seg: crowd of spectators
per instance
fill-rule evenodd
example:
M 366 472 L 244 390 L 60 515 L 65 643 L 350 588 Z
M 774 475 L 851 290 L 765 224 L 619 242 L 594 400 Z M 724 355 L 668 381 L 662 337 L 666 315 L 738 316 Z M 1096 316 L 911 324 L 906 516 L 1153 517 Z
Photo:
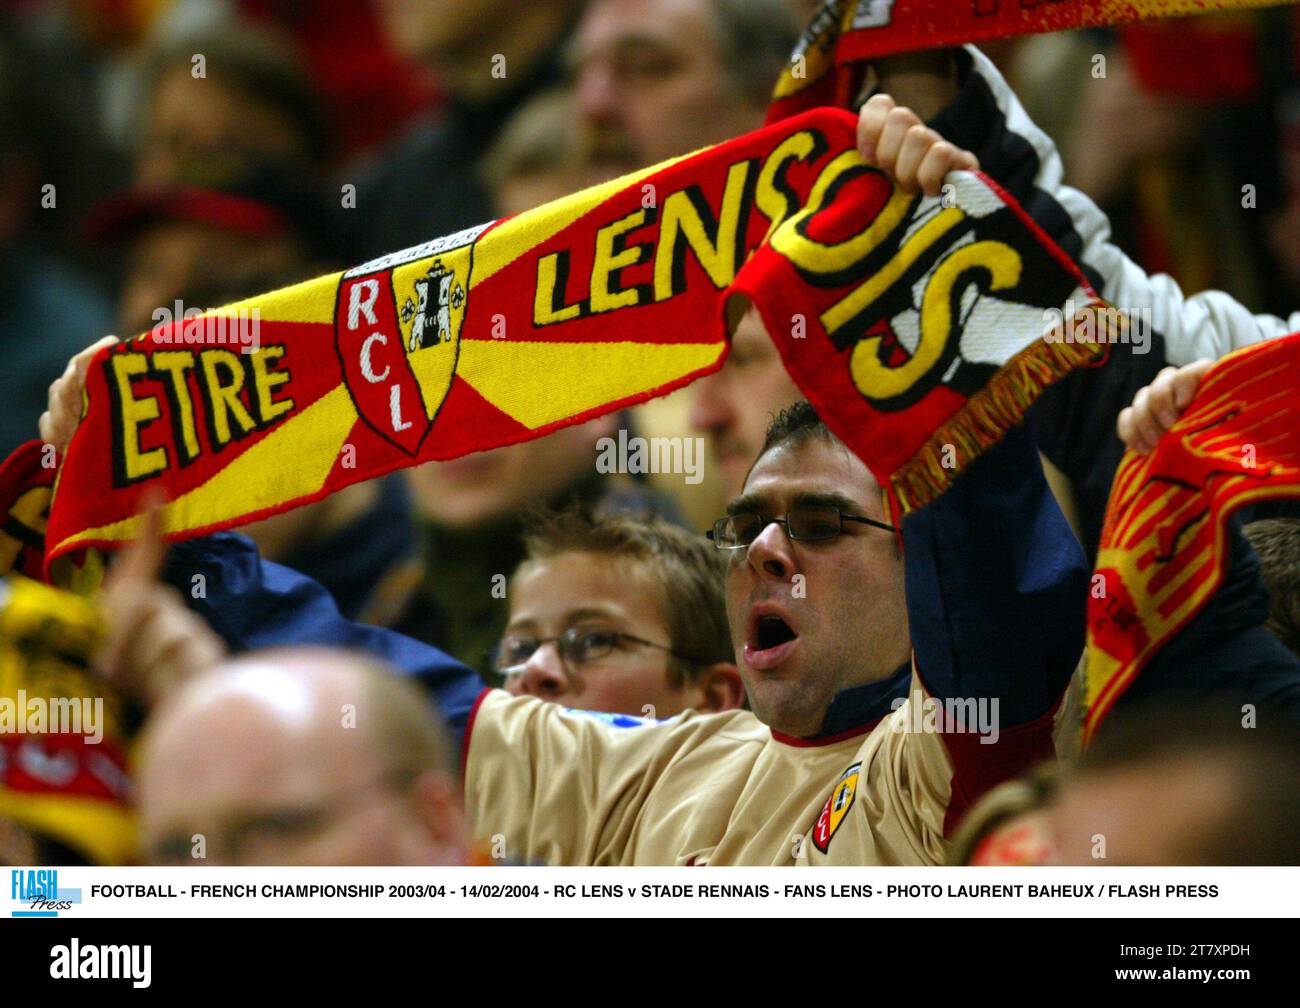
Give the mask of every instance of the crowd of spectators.
M 394 473 L 244 529 L 264 560 L 304 581 L 256 586 L 268 606 L 318 590 L 341 624 L 380 628 L 385 646 L 358 632 L 223 632 L 218 601 L 192 621 L 149 569 L 156 591 L 109 580 L 109 603 L 160 637 L 135 674 L 116 679 L 144 719 L 137 786 L 142 863 L 492 863 L 483 835 L 510 835 L 505 860 L 620 859 L 636 847 L 554 842 L 520 851 L 524 827 L 496 826 L 459 787 L 460 702 L 428 684 L 426 646 L 505 692 L 624 719 L 666 720 L 688 711 L 723 715 L 738 739 L 756 716 L 775 736 L 829 738 L 850 700 L 887 714 L 910 689 L 922 610 L 903 591 L 904 571 L 931 538 L 945 585 L 939 530 L 908 531 L 902 556 L 868 473 L 810 416 L 755 311 L 740 320 L 724 367 L 674 395 L 525 443 Z M 815 4 L 793 0 L 216 0 L 19 0 L 0 11 L 0 377 L 0 456 L 29 439 L 68 360 L 108 333 L 127 339 L 158 322 L 158 310 L 209 309 L 531 207 L 761 126 L 772 88 Z M 1283 8 L 997 42 L 986 55 L 930 54 L 875 65 L 869 86 L 909 108 L 998 177 L 998 154 L 951 112 L 978 73 L 1001 74 L 1061 150 L 1065 180 L 1105 211 L 1117 247 L 1146 274 L 1167 274 L 1184 291 L 1221 290 L 1253 312 L 1285 318 L 1300 309 L 1300 10 Z M 1080 837 L 1112 832 L 1108 863 L 1295 862 L 1300 832 L 1295 739 L 1280 729 L 1242 739 L 1197 707 L 1186 715 L 1127 713 L 1108 748 L 993 790 L 946 851 L 877 823 L 882 861 L 924 848 L 922 860 L 973 863 L 1097 862 Z M 1188 365 L 1171 333 L 1162 357 L 1137 361 L 1091 415 L 1068 392 L 1046 405 L 1041 461 L 1080 564 L 1090 567 L 1119 441 L 1115 414 L 1166 365 Z M 749 597 L 796 573 L 792 550 L 831 514 L 844 537 L 877 536 L 863 565 L 825 572 L 818 618 L 738 602 L 737 565 L 754 568 Z M 1293 652 L 1300 637 L 1300 519 L 1271 513 L 1243 527 L 1262 564 L 1270 633 Z M 596 442 L 619 432 L 702 439 L 705 479 L 598 472 Z M 820 676 L 793 699 L 746 663 L 821 634 Z M 76 856 L 76 844 L 0 816 L 0 861 Z M 1042 672 L 1051 704 L 1003 702 L 1007 729 L 1049 719 L 1075 671 L 1076 645 L 1068 663 Z M 488 706 L 508 743 L 547 747 L 517 707 Z M 833 499 L 788 488 L 821 471 L 849 489 Z M 167 677 L 168 640 L 185 641 L 193 676 Z M 337 711 L 354 703 L 368 716 L 365 732 L 339 733 Z M 960 775 L 981 773 L 958 760 L 943 835 L 955 835 Z M 1009 668 L 1056 652 L 1029 633 Z M 1077 256 L 1103 285 L 1112 278 L 1085 236 Z M 787 517 L 784 530 L 744 525 L 754 510 Z M 578 761 L 583 739 L 537 758 Z M 543 792 L 504 791 L 502 801 L 542 803 Z M 1220 350 L 1263 338 L 1232 332 Z M 746 743 L 722 759 L 758 760 Z M 1081 464 L 1068 438 L 1093 442 Z M 1202 718 L 1205 746 L 1185 743 Z M 1013 688 L 1004 669 L 987 689 Z

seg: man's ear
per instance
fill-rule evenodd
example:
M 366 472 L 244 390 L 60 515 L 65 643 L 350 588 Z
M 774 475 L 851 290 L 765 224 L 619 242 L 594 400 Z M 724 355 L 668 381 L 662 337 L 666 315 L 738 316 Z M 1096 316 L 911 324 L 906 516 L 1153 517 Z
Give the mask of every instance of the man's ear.
M 701 711 L 720 712 L 741 708 L 745 700 L 744 686 L 736 665 L 732 663 L 719 662 L 697 670 L 695 686 L 702 698 L 698 706 Z
M 430 863 L 436 865 L 457 865 L 466 863 L 469 850 L 468 830 L 459 789 L 448 774 L 430 770 L 421 774 L 413 785 L 417 813 L 424 827 L 434 852 Z

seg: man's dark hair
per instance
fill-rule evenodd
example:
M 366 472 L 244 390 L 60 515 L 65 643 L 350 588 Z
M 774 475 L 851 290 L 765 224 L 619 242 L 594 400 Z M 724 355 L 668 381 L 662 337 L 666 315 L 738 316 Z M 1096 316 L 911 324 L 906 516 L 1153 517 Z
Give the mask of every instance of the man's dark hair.
M 1247 524 L 1243 531 L 1261 561 L 1261 576 L 1270 594 L 1270 612 L 1266 626 L 1293 653 L 1300 654 L 1300 518 L 1261 519 Z
M 779 412 L 768 427 L 759 456 L 784 443 L 801 444 L 813 438 L 819 438 L 829 443 L 839 443 L 838 439 L 824 423 L 812 405 L 805 401 L 799 401 Z
M 526 563 L 544 560 L 564 553 L 577 552 L 629 559 L 639 564 L 661 586 L 660 609 L 669 632 L 669 647 L 692 660 L 670 657 L 669 678 L 675 689 L 688 685 L 697 670 L 713 663 L 734 661 L 725 606 L 723 563 L 718 552 L 706 540 L 660 518 L 625 513 L 595 514 L 588 508 L 575 504 L 560 510 L 534 512 L 525 531 Z

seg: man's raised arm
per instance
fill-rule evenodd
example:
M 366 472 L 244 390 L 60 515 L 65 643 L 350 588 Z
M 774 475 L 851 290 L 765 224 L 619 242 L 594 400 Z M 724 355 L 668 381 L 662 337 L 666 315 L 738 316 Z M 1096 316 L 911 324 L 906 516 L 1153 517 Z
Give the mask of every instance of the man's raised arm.
M 1087 570 L 1082 550 L 1045 482 L 1031 429 L 1022 424 L 964 471 L 944 495 L 903 520 L 907 602 L 917 676 L 927 696 L 946 710 L 967 712 L 965 725 L 943 716 L 943 740 L 952 763 L 951 797 L 946 814 L 945 834 L 986 790 L 1054 757 L 1052 738 L 1054 715 L 1080 657 L 1084 642 Z M 934 744 L 932 735 L 908 735 L 922 747 Z M 910 703 L 927 702 L 914 694 Z

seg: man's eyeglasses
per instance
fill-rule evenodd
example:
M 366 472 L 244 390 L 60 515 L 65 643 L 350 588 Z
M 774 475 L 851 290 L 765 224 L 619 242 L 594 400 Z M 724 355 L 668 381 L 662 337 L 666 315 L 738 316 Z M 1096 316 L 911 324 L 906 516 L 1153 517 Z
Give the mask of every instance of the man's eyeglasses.
M 717 521 L 707 535 L 718 550 L 747 549 L 769 523 L 775 522 L 784 525 L 791 540 L 803 542 L 827 541 L 843 534 L 845 521 L 854 521 L 892 532 L 898 531 L 892 525 L 859 515 L 848 514 L 833 506 L 795 506 L 783 517 L 768 516 L 754 513 L 743 513 L 726 516 Z
M 670 647 L 617 631 L 595 628 L 572 627 L 557 637 L 537 638 L 507 635 L 489 656 L 491 665 L 499 674 L 507 677 L 521 673 L 524 665 L 539 648 L 548 643 L 555 643 L 562 660 L 569 666 L 577 666 L 607 657 L 623 643 L 633 643 L 664 651 L 682 660 L 695 664 L 694 660 L 677 652 Z
M 281 808 L 270 808 L 231 817 L 225 822 L 213 821 L 204 831 L 204 857 L 214 857 L 233 864 L 262 864 L 316 840 L 341 820 L 380 802 L 409 793 L 416 775 L 408 771 L 385 770 L 312 801 L 303 800 Z M 180 865 L 193 863 L 196 857 L 193 832 L 187 829 L 178 833 L 169 834 L 154 843 L 150 854 L 159 864 Z

